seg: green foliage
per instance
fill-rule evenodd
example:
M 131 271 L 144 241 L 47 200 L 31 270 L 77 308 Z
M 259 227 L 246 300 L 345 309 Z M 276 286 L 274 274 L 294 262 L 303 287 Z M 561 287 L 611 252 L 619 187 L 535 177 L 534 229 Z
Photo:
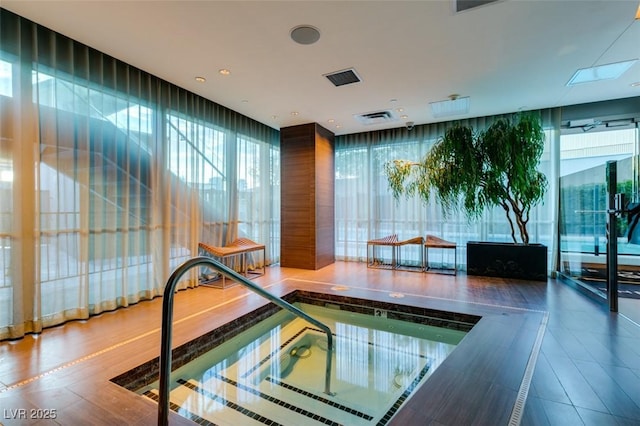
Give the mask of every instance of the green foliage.
M 456 124 L 448 129 L 420 162 L 395 160 L 386 164 L 385 169 L 391 191 L 396 199 L 403 195 L 410 196 L 418 194 L 426 203 L 434 193 L 446 214 L 462 209 L 470 220 L 478 219 L 485 209 L 500 205 L 504 210 L 511 227 L 512 239 L 517 242 L 514 222 L 523 244 L 528 244 L 529 239 L 526 227 L 531 209 L 541 201 L 548 186 L 546 178 L 537 168 L 544 148 L 544 135 L 539 114 L 522 113 L 510 118 L 500 118 L 483 132 L 475 133 L 471 126 Z

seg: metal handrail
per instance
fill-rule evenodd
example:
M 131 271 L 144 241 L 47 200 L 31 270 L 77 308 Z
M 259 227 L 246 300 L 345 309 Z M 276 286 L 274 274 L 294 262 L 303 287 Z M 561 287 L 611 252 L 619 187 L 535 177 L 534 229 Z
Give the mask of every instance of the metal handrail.
M 259 286 L 215 259 L 203 256 L 189 259 L 175 269 L 169 278 L 164 290 L 163 299 L 162 326 L 159 381 L 158 425 L 168 425 L 169 405 L 169 385 L 171 372 L 172 354 L 171 350 L 174 294 L 179 278 L 191 268 L 201 265 L 208 265 L 230 279 L 234 280 L 267 299 L 271 302 L 316 326 L 327 334 L 327 355 L 326 360 L 325 393 L 329 395 L 333 395 L 330 390 L 330 382 L 333 346 L 333 340 L 332 333 L 329 327 L 282 299 L 268 292 Z

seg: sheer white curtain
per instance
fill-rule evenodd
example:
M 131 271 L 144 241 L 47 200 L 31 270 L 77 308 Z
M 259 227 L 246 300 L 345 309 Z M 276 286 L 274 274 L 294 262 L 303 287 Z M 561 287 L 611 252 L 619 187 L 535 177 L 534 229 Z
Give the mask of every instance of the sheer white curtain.
M 239 237 L 245 237 L 265 244 L 268 253 L 279 253 L 279 229 L 274 228 L 274 224 L 279 224 L 280 200 L 280 161 L 279 150 L 269 147 L 252 137 L 245 135 L 238 135 L 237 156 L 237 196 L 231 198 L 238 200 L 238 228 L 237 233 Z
M 341 136 L 336 137 L 336 259 L 365 261 L 368 240 L 396 234 L 401 240 L 430 234 L 456 243 L 458 247 L 458 265 L 464 269 L 466 262 L 466 242 L 476 240 L 511 241 L 510 232 L 501 207 L 488 211 L 477 221 L 470 223 L 462 213 L 450 212 L 445 216 L 434 196 L 427 205 L 417 197 L 405 198 L 396 201 L 391 194 L 384 172 L 384 165 L 389 161 L 400 159 L 417 161 L 423 158 L 429 149 L 453 122 L 447 122 L 418 126 L 410 131 L 402 128 Z M 558 109 L 541 111 L 547 137 L 547 141 L 540 168 L 548 177 L 550 186 L 542 203 L 532 212 L 529 227 L 532 241 L 549 245 L 549 258 L 554 260 L 557 187 L 557 159 L 559 119 Z M 462 121 L 479 131 L 487 127 L 498 117 L 482 117 Z M 418 251 L 412 254 L 414 260 L 418 261 Z
M 269 239 L 277 240 L 279 212 L 270 202 L 279 191 L 278 181 L 273 179 L 279 143 L 279 132 L 1 9 L 2 36 L 0 43 L 0 100 L 2 108 L 0 156 L 0 231 L 2 280 L 0 284 L 0 339 L 16 338 L 68 320 L 86 317 L 160 295 L 171 271 L 184 260 L 197 254 L 198 241 L 221 245 L 240 235 L 267 244 L 267 264 L 278 259 L 279 251 Z M 197 285 L 197 270 L 182 279 L 181 288 Z

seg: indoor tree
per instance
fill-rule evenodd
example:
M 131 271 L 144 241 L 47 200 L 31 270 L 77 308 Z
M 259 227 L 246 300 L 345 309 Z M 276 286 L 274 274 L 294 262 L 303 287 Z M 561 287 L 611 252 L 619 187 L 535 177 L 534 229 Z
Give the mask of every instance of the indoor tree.
M 531 209 L 542 200 L 548 185 L 545 175 L 537 170 L 543 150 L 545 138 L 539 113 L 519 113 L 512 116 L 499 118 L 484 131 L 476 132 L 471 126 L 458 123 L 447 129 L 420 162 L 405 160 L 394 160 L 386 163 L 385 170 L 390 188 L 396 200 L 403 195 L 409 196 L 417 194 L 427 203 L 433 193 L 441 204 L 445 216 L 452 211 L 462 210 L 470 220 L 478 219 L 485 209 L 498 205 L 505 211 L 514 243 L 530 244 L 527 226 Z

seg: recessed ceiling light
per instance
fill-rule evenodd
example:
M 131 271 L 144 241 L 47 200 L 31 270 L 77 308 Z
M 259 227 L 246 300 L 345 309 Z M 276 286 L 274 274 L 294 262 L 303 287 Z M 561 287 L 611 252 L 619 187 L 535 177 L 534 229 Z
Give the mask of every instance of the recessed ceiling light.
M 328 119 L 327 121 L 330 123 L 334 123 L 335 121 L 335 119 Z
M 640 81 L 632 83 L 629 85 L 632 87 L 640 87 Z
M 291 29 L 290 34 L 292 40 L 299 44 L 308 45 L 312 44 L 318 41 L 320 37 L 320 33 L 318 29 L 312 26 L 308 25 L 300 25 Z
M 300 112 L 295 111 L 291 112 L 291 114 L 292 116 L 296 116 L 300 114 L 298 113 Z
M 588 68 L 578 69 L 576 72 L 568 82 L 566 86 L 571 86 L 584 83 L 606 80 L 616 79 L 622 75 L 626 71 L 638 60 L 634 59 L 626 61 L 601 65 Z
M 206 82 L 206 79 L 205 78 L 200 76 L 196 76 L 195 78 L 195 82 L 196 81 L 200 83 L 202 83 Z
M 227 76 L 225 75 L 229 75 L 231 74 L 230 70 L 226 69 L 223 68 L 223 69 L 218 70 L 219 74 L 223 75 Z
M 405 110 L 401 107 L 400 107 L 395 110 L 398 112 L 402 112 Z
M 404 120 L 408 118 L 408 115 L 402 115 L 400 118 Z

